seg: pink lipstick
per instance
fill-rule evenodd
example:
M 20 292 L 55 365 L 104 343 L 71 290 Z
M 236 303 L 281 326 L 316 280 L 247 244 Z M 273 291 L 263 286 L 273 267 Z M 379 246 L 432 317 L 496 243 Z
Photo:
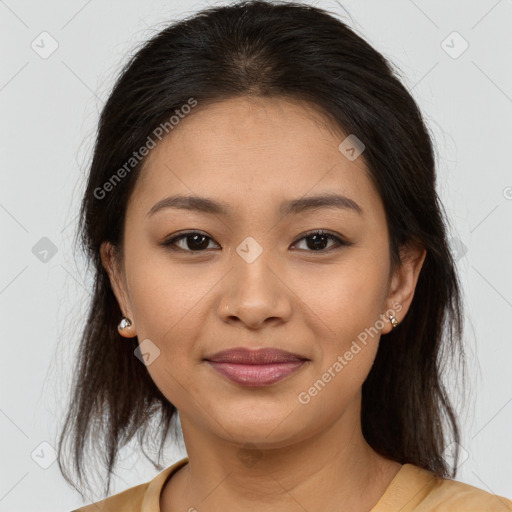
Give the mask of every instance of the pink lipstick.
M 241 385 L 251 387 L 260 387 L 269 385 L 284 379 L 298 370 L 308 359 L 298 355 L 278 349 L 270 349 L 270 348 L 254 350 L 243 348 L 228 349 L 205 358 L 211 367 L 230 380 Z

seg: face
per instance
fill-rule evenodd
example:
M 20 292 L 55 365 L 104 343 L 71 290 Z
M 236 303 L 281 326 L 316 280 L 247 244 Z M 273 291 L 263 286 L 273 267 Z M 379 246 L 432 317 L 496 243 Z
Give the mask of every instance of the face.
M 386 312 L 391 309 L 401 321 L 410 303 L 422 259 L 420 252 L 395 272 L 391 270 L 387 225 L 383 205 L 365 167 L 363 155 L 351 161 L 337 148 L 346 136 L 334 130 L 312 106 L 291 100 L 237 98 L 194 109 L 148 156 L 127 208 L 122 264 L 116 263 L 108 244 L 102 245 L 102 256 L 123 313 L 133 322 L 133 333 L 149 354 L 147 369 L 159 389 L 179 411 L 182 425 L 191 424 L 212 436 L 234 443 L 255 443 L 263 447 L 280 447 L 311 436 L 329 427 L 359 402 L 361 387 L 376 356 L 380 335 L 392 329 Z M 233 382 L 206 360 L 218 352 L 241 347 L 250 349 L 277 348 L 300 356 L 301 363 L 287 365 L 287 376 L 272 382 Z M 172 195 L 207 199 L 223 207 L 213 211 L 212 203 L 195 210 L 193 202 L 159 203 Z M 336 196 L 336 201 L 311 200 L 316 196 Z

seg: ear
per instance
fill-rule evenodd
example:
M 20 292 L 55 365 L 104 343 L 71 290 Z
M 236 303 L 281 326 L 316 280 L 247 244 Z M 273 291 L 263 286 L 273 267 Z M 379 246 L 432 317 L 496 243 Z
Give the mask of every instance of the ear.
M 102 264 L 106 271 L 109 277 L 111 286 L 123 316 L 129 318 L 132 325 L 118 332 L 123 336 L 129 338 L 136 336 L 135 331 L 135 327 L 132 312 L 129 305 L 127 289 L 120 263 L 117 256 L 115 248 L 110 242 L 103 242 L 100 247 L 100 253 Z
M 388 316 L 389 312 L 393 313 L 397 320 L 401 322 L 405 316 L 413 299 L 417 281 L 427 253 L 425 248 L 418 245 L 404 245 L 400 250 L 400 256 L 401 262 L 395 270 L 390 279 L 389 290 L 388 295 L 386 300 L 387 310 L 384 316 L 385 326 L 382 330 L 382 334 L 387 334 L 392 330 L 392 326 Z

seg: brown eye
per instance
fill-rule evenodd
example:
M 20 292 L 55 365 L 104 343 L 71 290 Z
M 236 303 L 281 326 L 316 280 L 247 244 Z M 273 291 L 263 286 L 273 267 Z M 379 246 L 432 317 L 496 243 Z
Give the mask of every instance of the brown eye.
M 210 237 L 199 232 L 190 232 L 175 236 L 163 242 L 161 245 L 173 250 L 180 250 L 188 252 L 200 252 L 208 249 L 209 241 L 213 241 Z M 177 242 L 183 242 L 179 247 Z
M 291 247 L 296 247 L 299 242 L 306 241 L 306 248 L 300 251 L 323 253 L 328 252 L 344 246 L 348 246 L 353 244 L 334 234 L 321 230 L 306 233 Z M 170 250 L 175 251 L 193 252 L 197 253 L 206 251 L 213 240 L 212 238 L 200 232 L 187 232 L 172 237 L 160 244 Z M 330 241 L 335 243 L 329 244 Z
M 342 246 L 352 245 L 346 241 L 338 236 L 321 230 L 307 233 L 298 241 L 306 240 L 306 251 L 313 252 L 326 252 L 330 251 L 333 247 L 338 248 Z M 330 239 L 334 244 L 330 246 L 327 245 Z M 296 246 L 297 242 L 293 244 Z

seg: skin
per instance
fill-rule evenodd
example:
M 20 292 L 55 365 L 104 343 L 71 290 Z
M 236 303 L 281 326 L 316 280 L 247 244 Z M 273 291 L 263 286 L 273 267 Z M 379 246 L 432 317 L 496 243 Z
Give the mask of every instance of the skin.
M 148 156 L 127 208 L 123 255 L 104 242 L 100 252 L 122 312 L 133 322 L 123 336 L 151 340 L 161 353 L 147 368 L 154 382 L 179 412 L 189 462 L 165 483 L 160 502 L 162 512 L 194 509 L 213 511 L 338 511 L 341 503 L 352 512 L 370 511 L 402 466 L 377 454 L 365 441 L 360 427 L 361 387 L 374 361 L 381 335 L 392 330 L 385 312 L 394 306 L 399 322 L 407 313 L 426 252 L 421 247 L 404 248 L 402 266 L 391 268 L 387 225 L 382 201 L 367 172 L 362 156 L 350 162 L 337 148 L 347 135 L 336 129 L 311 105 L 294 100 L 242 97 L 195 108 Z M 241 346 L 253 348 L 278 347 L 310 359 L 296 373 L 267 387 L 247 388 L 231 382 L 211 368 L 203 359 L 217 351 Z M 147 212 L 160 200 L 172 194 L 203 196 L 227 203 L 232 210 L 229 217 L 167 207 L 148 217 Z M 322 193 L 340 193 L 359 204 L 362 214 L 350 208 L 320 208 L 286 216 L 279 215 L 280 202 Z M 360 333 L 377 324 L 380 330 L 307 405 L 298 400 L 350 347 Z M 185 229 L 207 235 L 203 252 L 194 251 L 194 240 L 180 239 L 174 252 L 158 243 Z M 303 237 L 306 231 L 324 229 L 352 243 L 342 247 L 329 238 L 318 250 Z M 255 261 L 248 263 L 235 249 L 250 235 L 263 250 Z

